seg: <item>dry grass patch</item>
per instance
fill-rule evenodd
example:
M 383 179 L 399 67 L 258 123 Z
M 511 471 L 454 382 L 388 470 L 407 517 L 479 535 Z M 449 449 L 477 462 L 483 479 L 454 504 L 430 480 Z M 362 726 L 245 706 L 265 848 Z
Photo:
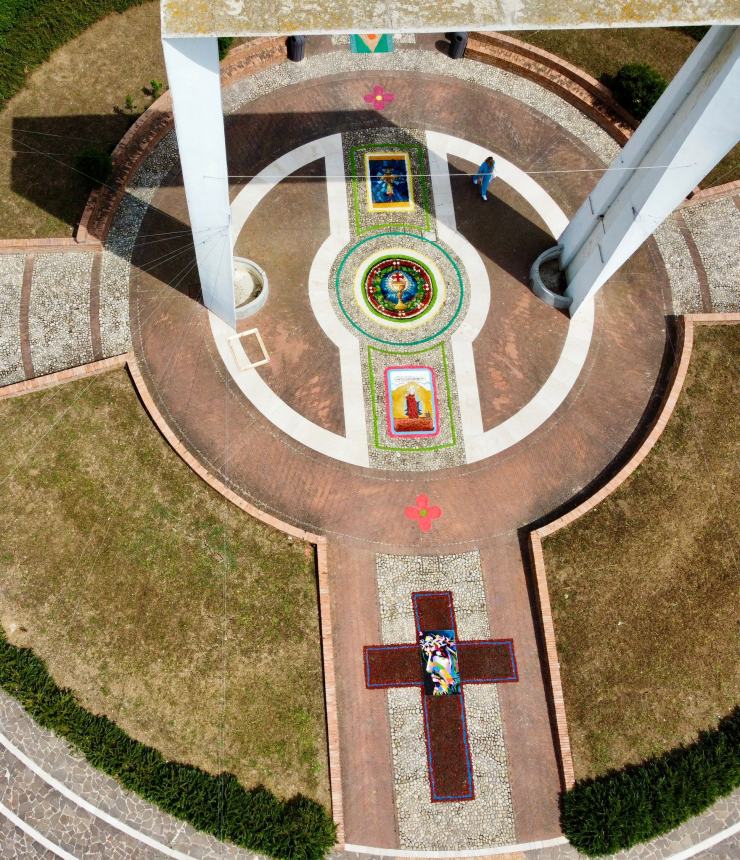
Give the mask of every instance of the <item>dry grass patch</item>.
M 309 547 L 255 521 L 231 505 L 197 478 L 160 437 L 138 402 L 125 370 L 0 403 L 0 609 L 4 629 L 13 643 L 30 647 L 46 662 L 57 684 L 73 688 L 86 709 L 109 716 L 133 737 L 160 750 L 167 758 L 195 764 L 212 773 L 230 770 L 247 788 L 261 783 L 283 799 L 299 791 L 329 807 L 319 626 L 313 555 Z
M 673 78 L 697 44 L 697 39 L 688 31 L 702 28 L 639 28 L 618 28 L 522 31 L 511 34 L 517 38 L 560 56 L 598 79 L 615 75 L 622 66 L 631 63 L 648 63 L 669 81 Z M 705 188 L 740 179 L 740 145 L 732 149 L 705 178 L 699 185 Z
M 740 507 L 737 494 L 739 441 L 737 406 L 740 383 L 740 325 L 697 327 L 689 373 L 676 409 L 658 443 L 635 473 L 613 494 L 585 516 L 543 542 L 577 778 L 592 777 L 694 740 L 700 729 L 712 727 L 737 704 L 740 687 L 740 655 L 737 608 L 740 595 Z
M 153 79 L 166 81 L 161 47 L 159 3 L 151 2 L 105 18 L 53 53 L 49 61 L 30 74 L 24 89 L 10 101 L 0 118 L 0 238 L 70 236 L 83 211 L 89 191 L 88 183 L 73 170 L 74 156 L 87 146 L 109 149 L 118 142 L 129 126 L 129 118 L 113 110 L 124 106 L 126 94 L 132 95 L 140 112 L 150 101 L 141 90 Z

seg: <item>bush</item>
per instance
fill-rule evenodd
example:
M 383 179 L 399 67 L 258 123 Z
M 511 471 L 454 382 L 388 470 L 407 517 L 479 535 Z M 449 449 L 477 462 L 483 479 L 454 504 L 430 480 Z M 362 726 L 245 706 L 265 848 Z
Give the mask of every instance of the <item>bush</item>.
M 613 93 L 618 102 L 625 108 L 637 119 L 643 119 L 654 105 L 667 86 L 667 82 L 655 69 L 645 64 L 628 64 L 621 67 L 612 82 Z
M 27 74 L 47 59 L 54 50 L 78 35 L 98 20 L 113 12 L 122 12 L 131 7 L 140 5 L 147 0 L 0 0 L 0 111 L 6 103 L 23 85 Z
M 227 55 L 232 46 L 234 41 L 235 41 L 234 37 L 218 37 L 218 48 L 219 60 L 223 60 Z
M 574 847 L 590 856 L 611 854 L 670 831 L 688 819 L 698 814 L 740 785 L 740 706 L 713 730 L 702 732 L 696 742 L 604 776 L 580 782 L 562 796 L 561 823 L 564 833 Z
M 676 27 L 670 28 L 686 34 L 697 41 L 700 41 L 706 34 L 710 28 L 707 26 L 686 26 L 684 27 Z
M 92 187 L 97 187 L 106 184 L 112 173 L 113 168 L 111 155 L 107 152 L 94 147 L 86 147 L 75 158 L 75 167 L 85 178 Z
M 59 688 L 48 673 L 44 664 L 31 650 L 12 646 L 0 632 L 0 687 L 18 700 L 37 723 L 65 738 L 83 753 L 91 765 L 117 779 L 124 787 L 137 793 L 164 811 L 191 824 L 195 828 L 254 851 L 292 860 L 319 860 L 335 845 L 336 827 L 324 808 L 314 801 L 299 795 L 284 803 L 262 786 L 247 791 L 229 772 L 213 776 L 194 766 L 168 761 L 156 750 L 133 739 L 106 717 L 91 714 L 80 706 L 71 691 Z

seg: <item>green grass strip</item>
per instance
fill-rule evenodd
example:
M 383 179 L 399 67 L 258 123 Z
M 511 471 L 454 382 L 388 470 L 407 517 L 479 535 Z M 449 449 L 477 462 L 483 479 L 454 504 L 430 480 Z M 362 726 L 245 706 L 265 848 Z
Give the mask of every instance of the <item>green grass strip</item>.
M 562 797 L 561 824 L 565 835 L 574 847 L 590 856 L 612 854 L 666 833 L 707 808 L 740 785 L 740 706 L 720 722 L 716 729 L 702 732 L 693 744 L 680 747 L 636 765 L 631 765 L 596 778 L 579 782 Z
M 245 789 L 230 772 L 213 776 L 194 766 L 165 760 L 158 751 L 131 738 L 107 717 L 92 714 L 79 705 L 72 691 L 58 687 L 49 674 L 44 663 L 30 649 L 13 646 L 0 632 L 0 687 L 19 701 L 37 723 L 64 738 L 82 752 L 90 764 L 118 780 L 121 785 L 158 806 L 161 810 L 187 822 L 199 830 L 248 849 L 275 857 L 299 860 L 320 860 L 335 844 L 337 827 L 321 804 L 300 795 L 283 802 L 264 787 Z
M 4 109 L 6 102 L 22 88 L 29 73 L 48 59 L 52 52 L 80 34 L 92 24 L 111 13 L 121 13 L 134 6 L 141 5 L 147 0 L 0 0 L 0 110 Z M 84 89 L 84 79 L 78 85 Z

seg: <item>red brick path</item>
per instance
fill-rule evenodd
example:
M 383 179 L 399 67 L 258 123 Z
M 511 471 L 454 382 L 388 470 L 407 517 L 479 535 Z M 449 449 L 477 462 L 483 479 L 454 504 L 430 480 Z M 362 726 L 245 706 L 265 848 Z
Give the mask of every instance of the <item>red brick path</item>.
M 492 634 L 513 637 L 523 682 L 499 686 L 518 841 L 540 840 L 559 834 L 557 799 L 560 783 L 534 583 L 522 557 L 518 530 L 557 508 L 607 468 L 629 440 L 656 396 L 665 343 L 666 277 L 649 242 L 599 294 L 593 343 L 579 381 L 554 416 L 518 445 L 483 463 L 423 474 L 363 470 L 320 456 L 285 436 L 250 405 L 227 375 L 218 357 L 192 272 L 171 289 L 188 260 L 149 269 L 148 247 L 141 245 L 134 259 L 131 314 L 135 353 L 151 395 L 171 429 L 201 464 L 239 496 L 294 526 L 327 537 L 345 830 L 348 843 L 397 847 L 388 719 L 384 698 L 365 689 L 361 646 L 380 641 L 374 554 L 447 554 L 473 548 L 480 550 Z M 339 75 L 290 87 L 259 99 L 227 122 L 231 174 L 253 175 L 277 156 L 309 140 L 336 131 L 387 124 L 447 131 L 493 149 L 525 169 L 599 168 L 596 156 L 559 126 L 508 97 L 451 79 L 443 81 L 419 73 Z M 452 182 L 459 229 L 481 253 L 492 282 L 492 307 L 475 351 L 486 428 L 516 412 L 543 383 L 562 347 L 568 320 L 537 301 L 526 288 L 526 272 L 535 254 L 552 243 L 535 212 L 511 190 L 498 184 L 486 210 L 463 178 Z M 320 180 L 286 182 L 269 194 L 236 248 L 261 263 L 270 277 L 271 300 L 250 323 L 259 325 L 273 359 L 262 374 L 277 394 L 315 422 L 342 433 L 336 350 L 319 331 L 304 295 L 310 262 L 326 231 L 327 213 Z M 188 221 L 179 177 L 174 175 L 157 194 L 143 230 L 162 234 Z M 543 174 L 537 178 L 569 215 L 573 213 L 592 184 L 593 173 Z M 427 535 L 401 513 L 421 491 L 446 512 Z M 364 111 L 363 95 L 378 81 L 397 96 L 382 115 Z

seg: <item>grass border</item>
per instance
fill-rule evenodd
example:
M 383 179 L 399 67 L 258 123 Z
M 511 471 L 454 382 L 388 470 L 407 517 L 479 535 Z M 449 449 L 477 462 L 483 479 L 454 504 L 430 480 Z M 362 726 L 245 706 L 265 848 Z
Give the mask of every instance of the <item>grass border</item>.
M 0 630 L 0 688 L 16 699 L 38 724 L 64 738 L 84 755 L 89 764 L 114 778 L 122 785 L 176 818 L 186 821 L 196 829 L 248 849 L 287 860 L 321 860 L 335 844 L 338 829 L 327 811 L 318 803 L 300 794 L 284 802 L 263 786 L 247 789 L 230 773 L 212 775 L 195 766 L 166 760 L 157 750 L 132 738 L 107 717 L 93 714 L 79 705 L 73 692 L 57 686 L 42 660 L 30 649 L 11 645 Z
M 93 24 L 112 13 L 122 13 L 133 7 L 142 5 L 150 0 L 41 0 L 37 3 L 27 2 L 17 4 L 26 7 L 26 11 L 17 13 L 6 30 L 0 33 L 0 112 L 4 109 L 8 101 L 22 89 L 30 73 L 47 60 L 55 50 L 78 36 Z

